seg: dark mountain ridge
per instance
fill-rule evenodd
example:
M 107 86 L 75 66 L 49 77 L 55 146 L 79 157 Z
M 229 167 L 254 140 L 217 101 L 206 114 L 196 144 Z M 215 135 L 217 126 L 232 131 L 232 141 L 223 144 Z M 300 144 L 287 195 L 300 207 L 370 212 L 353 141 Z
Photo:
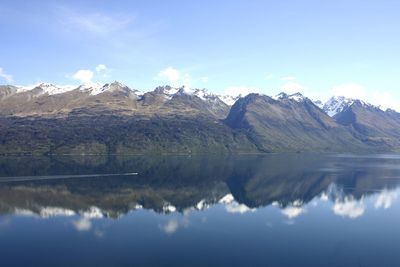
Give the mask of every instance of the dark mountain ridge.
M 363 143 L 358 140 L 344 127 L 335 122 L 332 118 L 327 115 L 310 100 L 305 98 L 298 101 L 285 96 L 277 100 L 264 95 L 251 94 L 241 99 L 240 99 L 232 106 L 231 111 L 225 121 L 227 125 L 235 129 L 243 129 L 247 132 L 251 139 L 261 151 L 272 152 L 295 151 L 347 151 L 345 150 L 358 151 L 367 150 Z

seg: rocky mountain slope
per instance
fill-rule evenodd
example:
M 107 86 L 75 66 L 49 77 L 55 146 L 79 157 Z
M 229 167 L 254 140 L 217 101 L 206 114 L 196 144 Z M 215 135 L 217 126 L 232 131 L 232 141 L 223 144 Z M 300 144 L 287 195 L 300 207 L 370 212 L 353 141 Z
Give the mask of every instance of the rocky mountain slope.
M 76 87 L 63 87 L 43 83 L 32 87 L 0 86 L 0 154 L 123 154 L 155 152 L 175 153 L 278 152 L 316 151 L 335 152 L 398 151 L 400 146 L 400 114 L 392 110 L 385 111 L 360 101 L 338 97 L 332 98 L 325 104 L 313 102 L 299 93 L 290 95 L 282 93 L 272 98 L 264 95 L 253 94 L 240 98 L 216 95 L 204 89 L 175 88 L 168 86 L 162 86 L 145 93 L 116 82 L 104 85 L 93 84 Z
M 343 125 L 348 127 L 357 134 L 357 137 L 365 143 L 378 149 L 390 150 L 394 148 L 398 149 L 400 146 L 400 114 L 392 110 L 383 111 L 379 108 L 361 101 L 355 100 L 352 104 L 342 111 L 334 116 L 335 121 Z
M 124 154 L 151 152 L 186 153 L 239 151 L 244 152 L 256 152 L 255 147 L 241 131 L 233 131 L 220 121 L 227 116 L 230 107 L 216 96 L 203 90 L 186 91 L 185 88 L 158 87 L 153 91 L 142 93 L 116 82 L 102 86 L 92 87 L 83 86 L 62 92 L 44 84 L 27 90 L 8 86 L 1 87 L 0 116 L 0 153 L 16 153 L 20 154 L 31 153 L 82 154 L 80 153 L 101 154 L 111 153 Z
M 320 109 L 310 100 L 300 94 L 288 95 L 283 93 L 273 98 L 264 95 L 252 94 L 240 99 L 232 106 L 231 111 L 226 120 L 227 125 L 235 129 L 245 129 L 251 139 L 257 146 L 259 150 L 268 152 L 291 151 L 333 151 L 362 150 L 367 149 L 365 145 L 354 137 L 342 126 L 337 123 Z

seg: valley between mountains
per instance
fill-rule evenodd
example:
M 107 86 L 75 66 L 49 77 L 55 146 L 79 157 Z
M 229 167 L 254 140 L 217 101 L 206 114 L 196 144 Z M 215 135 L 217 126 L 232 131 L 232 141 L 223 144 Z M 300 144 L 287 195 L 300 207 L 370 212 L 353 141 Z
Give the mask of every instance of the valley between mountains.
M 357 99 L 349 99 L 342 97 L 332 97 L 327 103 L 315 102 L 299 93 L 291 95 L 283 93 L 273 97 L 257 94 L 236 97 L 216 95 L 204 89 L 175 88 L 168 86 L 159 87 L 149 92 L 141 92 L 117 82 L 103 85 L 96 84 L 74 87 L 62 87 L 45 83 L 29 88 L 6 85 L 0 86 L 0 154 L 127 154 L 150 153 L 222 153 L 297 152 L 400 152 L 400 113 L 393 110 L 385 110 Z

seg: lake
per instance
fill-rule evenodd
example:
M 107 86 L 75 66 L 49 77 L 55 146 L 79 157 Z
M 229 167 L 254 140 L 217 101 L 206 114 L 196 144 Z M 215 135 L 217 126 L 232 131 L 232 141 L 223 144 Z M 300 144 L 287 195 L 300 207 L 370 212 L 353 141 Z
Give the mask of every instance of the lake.
M 26 157 L 0 157 L 0 266 L 240 266 L 400 266 L 400 198 L 400 155 L 390 154 L 375 155 L 299 154 L 271 154 L 267 155 L 224 155 L 104 156 Z

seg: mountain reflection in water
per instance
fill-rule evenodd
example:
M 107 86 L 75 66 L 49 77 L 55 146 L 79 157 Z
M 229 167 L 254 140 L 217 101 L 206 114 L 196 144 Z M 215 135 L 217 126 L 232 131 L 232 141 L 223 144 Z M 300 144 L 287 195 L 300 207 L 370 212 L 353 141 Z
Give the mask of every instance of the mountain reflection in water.
M 12 213 L 37 215 L 42 217 L 79 214 L 85 216 L 118 218 L 131 211 L 139 209 L 146 209 L 161 213 L 179 212 L 183 213 L 188 210 L 203 210 L 218 204 L 224 205 L 227 211 L 243 213 L 271 205 L 278 207 L 290 220 L 304 213 L 304 208 L 315 199 L 333 202 L 333 212 L 338 215 L 354 218 L 361 216 L 364 212 L 363 199 L 373 196 L 377 198 L 375 207 L 388 209 L 397 195 L 396 189 L 400 180 L 400 159 L 396 156 L 351 157 L 347 155 L 283 154 L 270 155 L 216 156 L 168 156 L 102 157 L 98 156 L 43 158 L 2 158 L 0 162 L 0 210 L 2 214 Z
M 398 234 L 400 207 L 398 199 L 400 176 L 400 157 L 395 155 L 275 154 L 265 155 L 143 156 L 25 157 L 4 157 L 0 159 L 0 264 L 6 266 L 230 266 L 400 266 L 398 250 L 400 239 Z

